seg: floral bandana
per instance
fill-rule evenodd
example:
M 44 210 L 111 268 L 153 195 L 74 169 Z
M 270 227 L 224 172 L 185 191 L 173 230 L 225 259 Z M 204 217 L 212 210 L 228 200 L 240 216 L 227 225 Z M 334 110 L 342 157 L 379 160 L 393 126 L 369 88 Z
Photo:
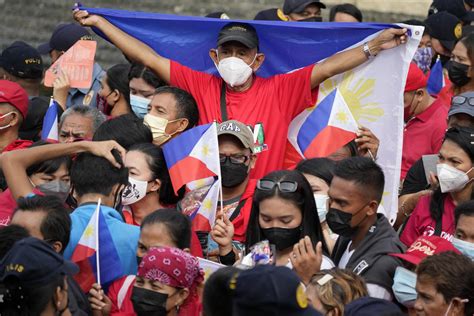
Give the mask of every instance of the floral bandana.
M 192 292 L 204 279 L 204 272 L 200 269 L 198 259 L 178 248 L 166 247 L 151 247 L 143 258 L 139 266 L 137 276 L 153 281 L 157 281 L 169 286 L 177 288 L 189 288 Z

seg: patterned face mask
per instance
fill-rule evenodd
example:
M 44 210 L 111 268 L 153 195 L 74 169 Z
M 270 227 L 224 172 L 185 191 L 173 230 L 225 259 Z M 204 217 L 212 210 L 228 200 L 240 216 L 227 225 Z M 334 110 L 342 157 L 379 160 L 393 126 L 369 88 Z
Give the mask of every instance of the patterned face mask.
M 433 51 L 431 47 L 425 47 L 423 48 L 418 48 L 414 55 L 413 60 L 421 70 L 425 73 L 429 71 L 430 70 L 430 66 L 432 62 L 433 55 Z

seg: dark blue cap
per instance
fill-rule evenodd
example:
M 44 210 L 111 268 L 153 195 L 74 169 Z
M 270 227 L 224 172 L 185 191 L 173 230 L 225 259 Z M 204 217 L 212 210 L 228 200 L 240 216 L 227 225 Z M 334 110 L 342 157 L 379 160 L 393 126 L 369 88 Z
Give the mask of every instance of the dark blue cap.
M 381 315 L 379 316 L 388 315 L 393 315 L 391 316 L 400 315 L 405 315 L 395 303 L 382 299 L 375 298 L 369 297 L 364 297 L 351 302 L 346 305 L 345 309 L 344 316 L 350 316 L 373 315 Z
M 454 15 L 458 18 L 466 22 L 470 22 L 474 20 L 474 13 L 465 9 L 464 0 L 434 0 L 430 7 L 429 11 L 429 15 L 444 11 L 448 12 Z
M 50 53 L 53 49 L 60 51 L 66 51 L 70 48 L 79 40 L 91 40 L 93 39 L 91 35 L 86 28 L 80 26 L 75 23 L 70 23 L 68 24 L 59 24 L 54 30 L 49 42 L 42 44 L 38 46 L 38 50 L 41 54 L 45 55 Z
M 73 263 L 64 259 L 61 255 L 57 254 L 50 245 L 43 241 L 32 237 L 28 237 L 15 243 L 11 250 L 4 256 L 0 262 L 0 282 L 4 282 L 8 278 L 15 278 L 22 285 L 26 287 L 31 286 L 47 284 L 56 279 L 58 275 L 73 275 L 79 271 L 78 267 Z
M 321 314 L 309 306 L 303 285 L 295 272 L 286 267 L 279 267 L 271 265 L 259 265 L 254 268 L 249 270 L 245 270 L 238 274 L 235 279 L 231 279 L 229 286 L 231 290 L 234 290 L 233 307 L 233 315 L 240 316 L 274 315 L 297 316 L 315 316 Z
M 425 22 L 430 30 L 430 36 L 440 41 L 443 46 L 450 51 L 453 50 L 456 43 L 462 36 L 462 26 L 461 22 L 457 17 L 452 14 L 444 11 L 430 15 Z
M 17 77 L 27 79 L 38 79 L 42 78 L 44 66 L 40 53 L 33 47 L 22 41 L 17 41 L 3 50 L 0 56 L 0 67 L 1 67 L 10 74 Z
M 258 12 L 254 18 L 254 20 L 258 20 L 277 21 L 288 21 L 288 17 L 284 14 L 282 10 L 277 8 L 272 8 L 274 9 L 268 9 Z
M 288 14 L 295 13 L 299 13 L 303 12 L 308 5 L 313 4 L 314 4 L 325 10 L 326 6 L 323 2 L 312 0 L 314 1 L 302 0 L 285 0 L 283 7 L 283 12 L 288 15 Z

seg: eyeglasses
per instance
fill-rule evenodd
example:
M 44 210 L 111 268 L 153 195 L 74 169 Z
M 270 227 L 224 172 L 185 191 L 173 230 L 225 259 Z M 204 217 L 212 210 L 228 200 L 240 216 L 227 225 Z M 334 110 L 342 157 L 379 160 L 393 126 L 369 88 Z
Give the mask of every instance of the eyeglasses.
M 219 159 L 221 164 L 225 164 L 228 159 L 229 159 L 232 164 L 241 164 L 247 162 L 250 158 L 250 156 L 240 155 L 234 155 L 226 156 L 228 155 L 219 154 Z
M 257 182 L 257 189 L 264 191 L 268 191 L 272 190 L 275 186 L 277 186 L 280 192 L 289 193 L 297 192 L 296 191 L 298 187 L 298 183 L 294 181 L 286 181 L 276 182 L 272 180 L 262 179 Z
M 474 97 L 457 96 L 453 96 L 451 101 L 451 105 L 462 105 L 466 103 L 470 105 L 470 106 L 474 106 Z

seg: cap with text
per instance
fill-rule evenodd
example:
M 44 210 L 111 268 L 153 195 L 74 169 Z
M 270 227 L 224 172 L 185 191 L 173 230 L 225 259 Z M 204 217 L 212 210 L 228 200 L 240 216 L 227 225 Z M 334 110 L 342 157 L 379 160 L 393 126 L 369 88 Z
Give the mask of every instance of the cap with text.
M 16 41 L 8 47 L 3 50 L 0 56 L 0 65 L 5 71 L 14 76 L 25 79 L 41 79 L 43 75 L 44 65 L 40 53 L 33 47 L 22 41 Z
M 230 120 L 221 123 L 218 125 L 217 132 L 218 136 L 225 135 L 231 135 L 236 137 L 240 140 L 244 147 L 250 149 L 252 153 L 254 153 L 255 147 L 253 136 L 251 129 L 243 123 L 236 120 Z
M 245 23 L 232 22 L 224 26 L 220 31 L 218 36 L 217 45 L 220 46 L 226 43 L 234 41 L 242 44 L 251 49 L 259 47 L 259 41 L 257 33 L 254 27 L 249 24 Z

